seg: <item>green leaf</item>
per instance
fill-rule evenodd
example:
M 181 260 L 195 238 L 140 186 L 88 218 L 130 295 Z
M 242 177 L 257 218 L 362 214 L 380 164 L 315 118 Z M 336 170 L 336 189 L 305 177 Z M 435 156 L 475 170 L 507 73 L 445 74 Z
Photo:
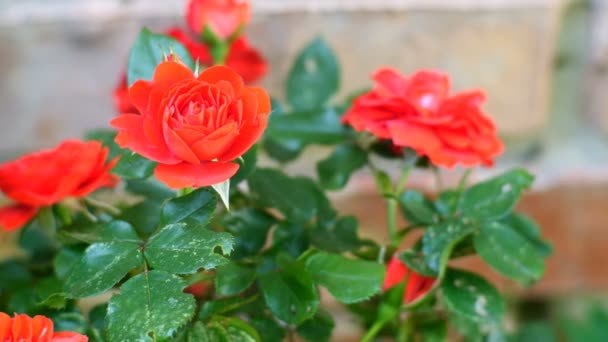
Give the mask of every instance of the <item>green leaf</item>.
M 419 274 L 424 276 L 431 277 L 437 276 L 437 273 L 430 268 L 427 264 L 427 260 L 419 251 L 413 250 L 406 250 L 399 255 L 399 259 L 409 268 L 415 272 Z
M 39 304 L 53 309 L 61 309 L 65 307 L 67 303 L 66 293 L 63 290 L 63 282 L 55 277 L 48 277 L 41 280 L 36 284 L 35 289 L 37 297 L 40 299 Z
M 290 139 L 278 139 L 267 136 L 263 139 L 262 145 L 269 157 L 281 163 L 286 163 L 292 161 L 298 157 L 306 145 L 298 140 Z M 272 121 L 272 114 L 270 119 Z
M 526 322 L 520 327 L 515 336 L 513 341 L 522 342 L 554 342 L 558 341 L 552 328 L 550 324 L 546 322 L 534 321 L 536 322 Z M 576 335 L 581 336 L 580 331 L 577 331 Z M 594 341 L 589 339 L 581 340 L 582 341 Z M 576 341 L 569 339 L 570 342 Z M 604 337 L 608 339 L 608 336 Z
M 420 192 L 413 190 L 409 190 L 402 193 L 399 197 L 399 201 L 402 213 L 409 223 L 411 225 L 430 225 L 438 222 L 439 219 L 438 214 L 435 210 L 433 203 L 429 200 Z
M 211 323 L 206 326 L 201 322 L 196 322 L 192 328 L 188 332 L 187 337 L 183 340 L 178 340 L 178 342 L 231 342 L 229 338 L 228 333 L 224 327 L 218 323 Z
M 198 318 L 201 320 L 205 321 L 215 315 L 223 314 L 227 315 L 236 310 L 245 306 L 249 304 L 257 299 L 257 294 L 255 297 L 243 298 L 239 296 L 237 297 L 230 297 L 213 300 L 209 300 L 204 302 L 199 313 Z
M 311 319 L 306 321 L 296 329 L 298 334 L 303 337 L 307 340 L 311 342 L 322 342 L 329 341 L 335 324 L 334 320 L 330 314 L 323 310 L 319 310 L 315 316 Z
M 319 303 L 319 297 L 317 290 L 310 274 L 305 270 L 303 265 L 294 262 L 290 264 L 283 264 L 279 270 L 261 275 L 259 278 L 259 285 L 267 305 L 275 316 L 279 319 L 290 324 L 299 324 L 314 316 L 317 310 Z
M 457 244 L 470 234 L 473 233 L 473 228 L 458 221 L 449 221 L 430 226 L 425 231 L 423 238 L 423 242 L 422 251 L 429 269 L 439 274 L 446 266 L 452 251 Z
M 166 340 L 172 338 L 176 331 L 190 320 L 195 312 L 195 299 L 190 295 L 182 292 L 186 285 L 184 281 L 178 277 L 158 270 L 155 270 L 139 274 L 128 281 L 121 287 L 121 293 L 113 296 L 109 302 L 108 311 L 108 332 L 110 341 L 145 341 Z
M 321 38 L 317 38 L 304 48 L 297 57 L 289 73 L 286 86 L 287 98 L 289 103 L 293 108 L 301 110 L 310 110 L 322 107 L 338 90 L 340 81 L 339 65 L 332 51 Z
M 249 177 L 248 182 L 251 192 L 255 197 L 258 204 L 264 207 L 272 207 L 276 208 L 292 219 L 299 222 L 303 221 L 307 222 L 313 218 L 317 212 L 317 199 L 315 194 L 315 190 L 309 180 L 302 178 L 292 178 L 277 170 L 269 169 L 258 169 Z
M 32 284 L 33 278 L 31 274 L 25 265 L 21 263 L 14 260 L 8 260 L 0 262 L 0 294 L 2 294 L 7 290 L 14 290 Z
M 103 226 L 100 233 L 100 242 L 90 245 L 86 250 L 80 261 L 74 265 L 66 280 L 65 289 L 68 294 L 76 298 L 86 297 L 101 293 L 109 289 L 125 276 L 127 272 L 144 264 L 140 249 L 142 243 L 132 227 L 126 222 L 115 221 Z
M 254 327 L 250 325 L 242 320 L 237 318 L 227 317 L 218 317 L 213 319 L 211 323 L 218 323 L 222 325 L 225 329 L 229 338 L 229 341 L 250 342 L 260 342 L 261 340 L 260 336 Z
M 330 156 L 323 160 L 317 163 L 317 173 L 319 177 L 320 186 L 330 190 L 338 190 L 343 188 L 347 183 L 352 174 L 357 170 L 366 165 L 367 161 L 367 152 L 355 144 L 339 144 Z
M 230 179 L 220 183 L 215 184 L 211 186 L 219 196 L 226 209 L 230 210 L 230 204 L 229 200 L 230 194 Z
M 121 155 L 119 161 L 112 170 L 112 173 L 117 175 L 125 179 L 146 179 L 151 176 L 157 164 L 155 162 L 145 158 L 135 153 L 125 149 Z
M 136 40 L 131 49 L 128 62 L 127 77 L 129 87 L 139 79 L 151 80 L 157 65 L 164 61 L 166 57 L 172 54 L 176 54 L 182 62 L 188 66 L 192 70 L 194 70 L 194 63 L 187 48 L 183 46 L 180 42 L 171 37 L 166 35 L 153 33 L 148 28 L 143 28 L 140 32 Z
M 442 320 L 433 320 L 435 321 L 425 322 L 422 324 L 417 325 L 417 328 L 420 332 L 421 342 L 441 342 L 448 341 L 448 331 L 446 321 Z
M 188 274 L 196 272 L 199 268 L 212 269 L 229 261 L 224 256 L 216 251 L 216 247 L 220 249 L 222 253 L 228 255 L 232 251 L 233 245 L 233 240 L 231 234 L 215 232 L 201 227 L 187 225 L 184 223 L 178 223 L 163 227 L 158 233 L 152 236 L 148 242 L 144 253 L 148 261 L 155 269 L 162 270 L 176 274 Z
M 269 120 L 266 134 L 271 137 L 280 141 L 290 141 L 294 140 L 304 144 L 319 144 L 326 145 L 337 144 L 342 142 L 353 135 L 352 131 L 341 123 L 340 119 L 340 115 L 334 108 L 328 108 L 309 111 L 294 112 L 289 114 L 278 116 Z
M 263 342 L 282 342 L 285 336 L 285 332 L 273 319 L 264 317 L 255 317 L 250 319 L 250 324 L 258 331 Z
M 251 285 L 255 279 L 256 274 L 255 269 L 241 266 L 233 262 L 220 267 L 216 270 L 215 285 L 217 294 L 221 296 L 230 296 L 239 294 L 251 286 Z
M 539 279 L 543 275 L 545 268 L 543 255 L 539 254 L 532 243 L 516 231 L 505 225 L 497 222 L 482 224 L 480 231 L 474 236 L 474 245 L 477 252 L 483 260 L 495 270 L 505 276 L 526 284 Z
M 349 259 L 340 255 L 318 252 L 306 260 L 306 270 L 313 276 L 314 282 L 327 288 L 330 293 L 340 302 L 349 304 L 365 300 L 380 292 L 385 272 L 384 265 L 373 262 Z
M 234 187 L 241 182 L 249 177 L 255 170 L 257 163 L 257 157 L 258 145 L 256 144 L 245 153 L 241 158 L 237 160 L 240 166 L 237 172 L 230 180 L 230 181 Z
M 161 212 L 160 225 L 163 226 L 176 223 L 184 222 L 202 227 L 207 225 L 211 218 L 217 205 L 217 200 L 215 194 L 208 188 L 200 188 L 186 195 L 168 200 L 162 207 Z
M 529 218 L 519 214 L 512 214 L 502 222 L 519 233 L 521 236 L 526 238 L 533 246 L 537 253 L 544 257 L 547 257 L 552 254 L 553 247 L 547 242 L 541 239 L 540 234 L 540 230 L 537 224 Z
M 330 224 L 318 224 L 310 231 L 309 238 L 312 244 L 318 248 L 326 251 L 338 253 L 343 252 L 357 250 L 362 244 L 357 234 L 358 223 L 356 218 L 351 216 L 350 216 L 340 218 L 337 222 Z
M 297 140 L 281 139 L 271 138 L 268 133 L 266 133 L 262 142 L 262 146 L 267 153 L 269 157 L 282 163 L 285 163 L 296 159 L 306 145 Z M 268 120 L 272 121 L 279 116 L 286 115 L 280 103 L 273 98 L 271 98 L 272 109 L 272 113 Z
M 385 172 L 381 170 L 379 170 L 374 172 L 374 179 L 377 187 L 383 196 L 391 196 L 393 192 L 393 187 L 391 179 L 389 175 Z
M 299 256 L 308 249 L 310 244 L 305 226 L 300 223 L 296 223 L 289 221 L 284 221 L 279 223 L 274 232 L 272 239 L 272 251 L 276 253 L 287 253 L 295 258 Z
M 241 209 L 229 212 L 222 218 L 222 223 L 226 230 L 234 235 L 235 241 L 235 249 L 231 256 L 236 259 L 257 254 L 265 244 L 268 232 L 272 226 L 276 223 L 276 219 L 272 216 L 261 210 L 253 208 L 243 208 Z
M 80 312 L 68 311 L 59 311 L 54 314 L 49 315 L 49 319 L 50 317 L 54 323 L 54 331 L 70 331 L 79 333 L 84 334 L 86 331 L 87 323 L 85 318 Z
M 499 324 L 503 317 L 505 309 L 505 304 L 497 289 L 480 276 L 469 272 L 453 269 L 449 269 L 441 285 L 444 301 L 448 309 L 454 313 L 480 323 Z
M 483 220 L 498 220 L 508 215 L 511 211 L 521 196 L 522 191 L 530 187 L 534 179 L 534 177 L 524 170 L 513 170 L 504 174 L 473 186 L 464 192 L 458 208 L 462 214 L 468 217 Z

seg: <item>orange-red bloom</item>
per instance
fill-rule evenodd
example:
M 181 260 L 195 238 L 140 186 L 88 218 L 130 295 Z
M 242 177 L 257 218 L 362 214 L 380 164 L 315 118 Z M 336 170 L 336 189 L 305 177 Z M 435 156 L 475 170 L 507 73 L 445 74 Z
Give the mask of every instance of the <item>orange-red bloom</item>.
M 267 64 L 264 58 L 257 49 L 250 46 L 246 38 L 241 36 L 232 43 L 225 64 L 235 70 L 238 74 L 242 76 L 245 83 L 250 84 L 256 82 L 267 73 Z M 173 27 L 165 33 L 177 40 L 185 46 L 194 60 L 199 62 L 201 66 L 209 66 L 213 64 L 212 59 L 207 46 L 192 39 L 189 34 L 177 27 Z M 118 113 L 137 113 L 137 109 L 132 105 L 129 95 L 126 73 L 123 72 L 115 89 L 113 94 L 114 104 Z
M 54 204 L 68 197 L 83 197 L 103 186 L 112 186 L 118 181 L 117 177 L 108 173 L 118 160 L 107 162 L 108 149 L 103 147 L 101 143 L 96 141 L 84 142 L 73 140 L 69 140 L 50 150 L 46 150 L 26 155 L 16 160 L 0 164 L 0 190 L 9 198 L 17 203 L 0 208 L 0 228 L 7 230 L 18 229 L 34 217 L 40 207 Z
M 75 332 L 54 332 L 54 326 L 52 321 L 46 317 L 38 315 L 32 318 L 24 314 L 15 314 L 14 319 L 4 313 L 0 312 L 0 342 L 87 342 L 89 337 Z
M 407 277 L 407 282 L 404 295 L 403 302 L 407 304 L 414 301 L 428 292 L 432 287 L 435 281 L 435 279 L 431 277 L 426 277 L 419 274 L 410 269 L 396 257 L 393 257 L 388 264 L 383 286 L 384 291 L 397 285 Z
M 157 67 L 152 81 L 139 80 L 128 90 L 132 102 L 141 114 L 123 114 L 112 120 L 111 125 L 120 130 L 115 140 L 122 148 L 129 148 L 145 157 L 158 162 L 155 172 L 157 178 L 172 188 L 201 187 L 216 184 L 227 180 L 235 174 L 239 167 L 237 163 L 231 162 L 246 152 L 261 136 L 267 125 L 267 117 L 270 112 L 270 102 L 268 94 L 262 88 L 244 86 L 243 79 L 229 67 L 217 66 L 206 69 L 198 77 L 184 64 L 173 61 L 165 61 Z
M 251 13 L 250 2 L 247 0 L 192 0 L 187 4 L 186 15 L 186 21 L 192 31 L 201 35 L 206 25 L 219 38 L 225 40 L 231 36 L 250 21 Z
M 434 71 L 420 71 L 409 77 L 403 76 L 393 69 L 385 68 L 376 72 L 373 77 L 376 83 L 374 89 L 356 99 L 352 107 L 343 118 L 343 122 L 350 124 L 358 131 L 367 131 L 382 139 L 390 139 L 395 145 L 414 149 L 418 154 L 427 156 L 432 164 L 450 168 L 459 163 L 466 166 L 493 165 L 494 160 L 503 150 L 503 143 L 498 139 L 496 128 L 492 120 L 479 108 L 485 99 L 483 92 L 476 90 L 450 95 L 450 83 L 447 75 Z

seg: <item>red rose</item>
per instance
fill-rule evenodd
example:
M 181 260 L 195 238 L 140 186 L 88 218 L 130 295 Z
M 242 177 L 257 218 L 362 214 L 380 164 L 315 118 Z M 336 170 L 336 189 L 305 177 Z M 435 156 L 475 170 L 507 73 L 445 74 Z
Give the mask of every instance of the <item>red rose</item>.
M 49 318 L 39 315 L 32 318 L 24 314 L 15 314 L 13 319 L 5 313 L 0 312 L 0 341 L 5 342 L 40 341 L 41 342 L 87 342 L 89 337 L 73 332 L 54 332 L 54 327 L 53 323 Z
M 270 100 L 265 90 L 258 87 L 245 87 L 242 78 L 230 68 L 223 66 L 217 66 L 206 69 L 197 78 L 185 64 L 173 61 L 165 61 L 157 67 L 152 81 L 138 80 L 129 90 L 131 100 L 141 114 L 123 114 L 112 120 L 111 125 L 120 130 L 115 140 L 122 148 L 129 148 L 145 157 L 158 162 L 155 172 L 157 178 L 172 188 L 201 187 L 216 184 L 227 180 L 235 174 L 239 166 L 232 161 L 244 154 L 260 137 L 267 125 L 267 117 L 270 112 Z
M 431 277 L 425 277 L 411 270 L 396 257 L 393 257 L 388 264 L 383 286 L 383 291 L 393 287 L 403 281 L 407 277 L 408 277 L 403 300 L 406 304 L 411 303 L 428 292 L 432 287 L 435 281 L 435 279 Z
M 252 83 L 257 81 L 267 73 L 267 64 L 263 56 L 259 52 L 259 51 L 251 47 L 245 37 L 241 36 L 232 43 L 226 60 L 226 65 L 232 68 L 240 75 L 241 75 L 246 83 Z
M 356 99 L 352 107 L 343 118 L 343 122 L 351 125 L 358 131 L 367 131 L 382 139 L 390 139 L 395 145 L 415 149 L 418 154 L 427 156 L 432 164 L 450 168 L 459 163 L 466 166 L 493 165 L 493 159 L 503 152 L 503 145 L 497 136 L 496 128 L 493 122 L 480 108 L 485 97 L 482 91 L 472 91 L 449 95 L 450 83 L 447 75 L 433 71 L 420 71 L 409 77 L 404 77 L 394 70 L 386 68 L 378 71 L 372 76 L 376 83 L 374 89 Z
M 103 147 L 101 143 L 96 141 L 84 142 L 73 140 L 68 140 L 51 150 L 46 150 L 24 156 L 16 160 L 0 164 L 0 190 L 9 198 L 18 203 L 0 208 L 0 226 L 5 230 L 13 230 L 21 227 L 36 215 L 39 208 L 57 203 L 68 197 L 83 197 L 104 186 L 112 186 L 118 181 L 117 177 L 108 173 L 118 160 L 107 163 L 108 149 Z
M 251 47 L 245 37 L 238 37 L 231 45 L 227 58 L 226 64 L 243 77 L 245 83 L 252 83 L 258 80 L 267 73 L 267 63 L 259 51 Z M 213 62 L 207 46 L 194 40 L 185 32 L 177 27 L 173 27 L 165 33 L 177 40 L 185 46 L 195 61 L 198 60 L 201 66 L 210 66 Z M 125 72 L 123 72 L 113 94 L 115 108 L 118 113 L 138 113 L 137 109 L 133 106 L 129 97 L 127 78 Z
M 192 0 L 187 4 L 186 15 L 186 20 L 188 25 L 192 31 L 200 35 L 203 31 L 206 24 L 212 32 L 219 38 L 223 40 L 227 39 L 250 21 L 251 15 L 250 4 L 248 0 Z

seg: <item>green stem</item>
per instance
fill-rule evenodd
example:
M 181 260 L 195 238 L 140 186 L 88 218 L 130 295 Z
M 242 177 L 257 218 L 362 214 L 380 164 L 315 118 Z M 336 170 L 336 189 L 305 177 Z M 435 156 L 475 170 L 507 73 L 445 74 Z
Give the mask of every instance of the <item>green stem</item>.
M 396 215 L 397 211 L 398 201 L 393 197 L 387 199 L 387 208 L 388 230 L 389 236 L 390 246 L 394 247 L 398 247 L 399 241 L 399 235 L 397 229 Z
M 229 44 L 223 41 L 216 44 L 213 44 L 211 48 L 211 53 L 213 60 L 213 65 L 225 65 L 226 61 L 229 51 Z
M 376 335 L 380 332 L 386 323 L 386 321 L 376 321 L 372 326 L 362 338 L 359 342 L 369 342 L 373 340 Z
M 395 190 L 396 194 L 397 195 L 398 195 L 404 190 L 405 186 L 406 185 L 410 174 L 411 168 L 410 169 L 409 167 L 404 169 L 399 179 Z
M 463 192 L 462 191 L 466 185 L 469 177 L 472 172 L 472 169 L 467 169 L 464 173 L 459 182 L 458 189 L 459 192 Z
M 389 237 L 391 246 L 398 247 L 402 238 L 397 230 L 397 214 L 398 202 L 397 198 L 404 188 L 407 183 L 411 169 L 408 167 L 403 170 L 400 176 L 396 186 L 393 191 L 393 196 L 387 199 L 387 205 L 388 225 Z

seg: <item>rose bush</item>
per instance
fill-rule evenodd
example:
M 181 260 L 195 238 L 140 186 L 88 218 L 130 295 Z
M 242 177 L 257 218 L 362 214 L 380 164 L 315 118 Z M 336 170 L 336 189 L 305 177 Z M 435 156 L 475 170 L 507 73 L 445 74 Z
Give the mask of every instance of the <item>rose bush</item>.
M 284 102 L 271 101 L 265 89 L 246 85 L 266 72 L 265 62 L 241 34 L 249 18 L 247 1 L 189 1 L 187 18 L 198 39 L 175 27 L 163 35 L 143 28 L 132 47 L 126 72 L 113 96 L 120 114 L 111 121 L 114 130 L 96 130 L 86 134 L 87 142 L 73 141 L 0 165 L 0 189 L 12 203 L 0 210 L 0 222 L 8 239 L 18 241 L 19 252 L 0 262 L 0 312 L 26 313 L 33 316 L 0 314 L 0 341 L 87 341 L 147 341 L 279 341 L 300 339 L 317 342 L 332 340 L 334 305 L 327 306 L 327 295 L 321 300 L 320 288 L 349 310 L 363 342 L 385 337 L 403 341 L 444 341 L 457 334 L 470 341 L 507 340 L 514 334 L 505 324 L 506 303 L 492 284 L 479 275 L 455 267 L 451 260 L 476 254 L 496 272 L 527 286 L 541 278 L 551 247 L 541 239 L 537 225 L 513 211 L 525 190 L 531 188 L 533 176 L 519 168 L 472 185 L 468 178 L 474 166 L 491 166 L 503 149 L 492 120 L 481 110 L 482 91 L 450 94 L 448 75 L 435 71 L 420 71 L 407 78 L 390 68 L 379 68 L 372 91 L 348 95 L 346 100 L 336 99 L 340 84 L 339 60 L 321 38 L 315 39 L 299 53 L 286 79 Z M 356 171 L 376 181 L 378 201 L 386 201 L 386 225 L 374 219 L 366 237 L 360 236 L 358 217 L 341 214 L 327 193 L 345 188 Z M 316 164 L 316 175 L 289 175 L 282 167 L 299 157 L 310 145 L 322 145 L 331 152 Z M 411 188 L 408 179 L 413 170 L 427 171 L 438 183 L 430 195 Z M 443 186 L 442 171 L 459 164 L 465 168 L 457 187 Z M 388 239 L 372 239 L 381 228 L 386 228 Z
M 182 63 L 174 61 L 167 61 L 160 64 L 156 70 L 152 81 L 141 80 L 135 83 L 129 90 L 130 99 L 141 114 L 123 114 L 112 120 L 111 124 L 120 131 L 115 140 L 122 148 L 128 148 L 141 155 L 159 163 L 155 170 L 156 177 L 170 187 L 175 189 L 208 186 L 226 181 L 236 173 L 239 167 L 234 160 L 244 154 L 261 136 L 267 124 L 267 117 L 270 112 L 270 100 L 265 90 L 261 88 L 244 86 L 243 79 L 230 68 L 218 66 L 207 69 L 197 76 Z
M 34 217 L 41 207 L 52 205 L 70 197 L 83 197 L 102 187 L 115 185 L 119 178 L 109 173 L 118 160 L 107 161 L 108 149 L 97 142 L 83 142 L 75 140 L 69 140 L 60 144 L 56 148 L 26 155 L 16 160 L 0 164 L 0 190 L 15 203 L 0 208 L 0 227 L 5 230 L 13 230 L 21 227 Z

